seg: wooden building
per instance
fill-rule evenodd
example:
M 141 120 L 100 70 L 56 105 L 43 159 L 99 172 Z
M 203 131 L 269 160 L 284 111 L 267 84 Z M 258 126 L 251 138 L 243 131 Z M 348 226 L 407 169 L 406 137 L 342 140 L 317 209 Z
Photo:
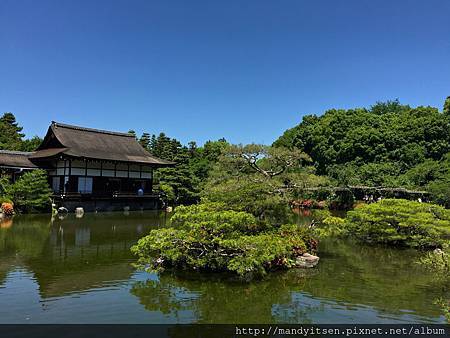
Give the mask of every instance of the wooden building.
M 174 165 L 173 163 L 159 159 L 153 156 L 139 144 L 133 135 L 126 133 L 121 133 L 87 128 L 52 122 L 42 143 L 36 151 L 31 153 L 9 152 L 0 152 L 0 168 L 16 174 L 21 172 L 38 168 L 44 169 L 48 172 L 49 183 L 53 190 L 56 203 L 71 210 L 79 206 L 84 207 L 86 211 L 103 210 L 121 210 L 125 207 L 132 209 L 154 209 L 158 208 L 159 198 L 153 192 L 153 174 L 155 169 Z
M 4 150 L 0 150 L 0 175 L 5 175 L 9 176 L 11 181 L 13 182 L 25 172 L 31 170 L 39 168 L 27 158 L 34 153 L 28 152 L 24 152 Z

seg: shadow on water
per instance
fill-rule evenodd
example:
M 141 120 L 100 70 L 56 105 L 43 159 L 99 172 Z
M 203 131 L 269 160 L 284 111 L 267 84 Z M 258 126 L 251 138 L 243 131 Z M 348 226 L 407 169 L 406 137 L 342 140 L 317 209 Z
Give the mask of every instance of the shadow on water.
M 176 273 L 151 274 L 135 271 L 131 264 L 134 260 L 128 248 L 152 229 L 165 226 L 168 216 L 156 212 L 134 213 L 85 214 L 80 220 L 71 215 L 63 220 L 51 220 L 50 215 L 19 216 L 0 224 L 0 301 L 3 308 L 8 310 L 0 319 L 2 323 L 14 322 L 59 323 L 188 323 L 352 323 L 443 322 L 444 318 L 432 300 L 448 295 L 450 287 L 416 264 L 418 252 L 358 245 L 347 241 L 322 241 L 319 248 L 321 260 L 317 268 L 309 270 L 298 269 L 273 273 L 264 280 L 244 283 L 222 274 Z M 308 215 L 296 215 L 299 222 L 309 222 Z

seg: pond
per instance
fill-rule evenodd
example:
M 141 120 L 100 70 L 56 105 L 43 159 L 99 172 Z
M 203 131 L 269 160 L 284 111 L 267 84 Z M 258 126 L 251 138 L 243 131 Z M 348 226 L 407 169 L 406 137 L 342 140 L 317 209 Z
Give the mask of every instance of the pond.
M 80 220 L 71 215 L 61 221 L 48 215 L 17 216 L 13 219 L 0 221 L 0 323 L 445 323 L 444 319 L 438 306 L 433 304 L 433 299 L 448 296 L 449 288 L 415 263 L 418 252 L 358 245 L 352 242 L 331 240 L 321 242 L 319 249 L 320 262 L 317 268 L 308 270 L 298 269 L 273 273 L 262 281 L 244 283 L 231 280 L 222 274 L 178 273 L 154 274 L 138 271 L 131 266 L 134 260 L 129 250 L 130 246 L 151 229 L 165 226 L 168 216 L 164 213 L 150 212 L 136 213 L 85 214 Z

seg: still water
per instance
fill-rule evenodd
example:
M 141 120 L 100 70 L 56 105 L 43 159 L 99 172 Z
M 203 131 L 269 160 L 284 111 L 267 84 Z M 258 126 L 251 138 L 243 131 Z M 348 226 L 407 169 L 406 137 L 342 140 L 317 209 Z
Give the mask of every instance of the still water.
M 134 260 L 128 248 L 152 229 L 166 226 L 166 213 L 146 212 L 134 213 L 86 214 L 81 220 L 69 215 L 65 220 L 53 219 L 47 215 L 16 216 L 13 220 L 0 221 L 0 323 L 408 323 L 445 323 L 440 310 L 432 301 L 438 297 L 448 297 L 449 287 L 414 262 L 418 255 L 415 251 L 363 246 L 343 241 L 323 241 L 319 247 L 321 260 L 317 268 L 309 270 L 298 269 L 274 273 L 264 280 L 250 283 L 233 281 L 221 274 L 152 274 L 135 270 L 132 265 Z

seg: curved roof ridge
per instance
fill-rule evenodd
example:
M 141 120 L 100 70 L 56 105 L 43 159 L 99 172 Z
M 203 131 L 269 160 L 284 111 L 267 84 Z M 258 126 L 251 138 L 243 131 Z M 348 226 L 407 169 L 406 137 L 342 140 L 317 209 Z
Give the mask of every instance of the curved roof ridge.
M 70 129 L 89 132 L 105 134 L 120 136 L 129 137 L 136 137 L 133 135 L 128 133 L 111 131 L 98 129 L 90 128 L 79 126 L 72 125 L 61 123 L 54 121 L 52 121 L 52 128 L 56 128 L 60 127 Z
M 11 150 L 0 150 L 1 155 L 2 154 L 15 155 L 22 155 L 22 156 L 34 154 L 36 152 L 27 152 Z

